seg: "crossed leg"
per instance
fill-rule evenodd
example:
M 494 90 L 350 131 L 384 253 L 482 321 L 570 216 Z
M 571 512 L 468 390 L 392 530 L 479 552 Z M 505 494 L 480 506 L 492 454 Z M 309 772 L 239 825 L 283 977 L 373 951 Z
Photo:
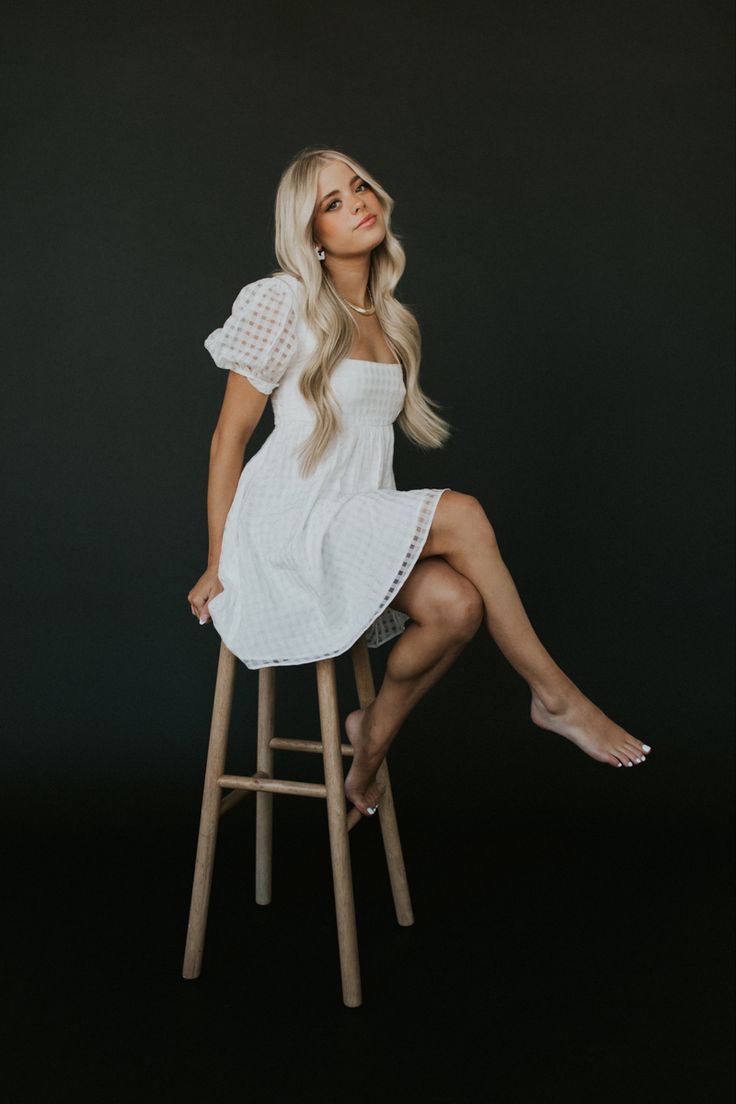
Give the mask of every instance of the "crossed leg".
M 392 604 L 408 612 L 421 628 L 436 575 L 420 574 L 428 562 L 444 563 L 454 574 L 442 576 L 449 586 L 463 587 L 461 580 L 471 585 L 477 598 L 467 590 L 461 591 L 475 612 L 466 625 L 466 633 L 478 612 L 478 597 L 482 608 L 480 618 L 506 658 L 529 685 L 531 692 L 531 719 L 539 727 L 565 736 L 596 760 L 618 767 L 643 763 L 651 749 L 610 719 L 576 687 L 545 649 L 531 625 L 512 578 L 501 556 L 494 530 L 481 504 L 472 495 L 446 490 L 438 502 L 430 532 L 418 560 Z M 421 672 L 417 670 L 430 654 L 428 636 L 410 632 L 410 625 L 392 650 L 388 666 L 396 653 L 395 676 L 385 681 L 371 706 L 350 714 L 346 722 L 347 735 L 356 750 L 352 769 L 346 780 L 346 794 L 363 813 L 374 806 L 379 796 L 374 776 L 398 728 L 418 700 L 452 663 L 464 646 L 440 645 L 435 621 L 435 647 L 447 653 Z M 431 605 L 437 619 L 441 596 Z M 410 672 L 410 678 L 401 677 L 402 670 Z
M 440 557 L 426 557 L 415 565 L 392 602 L 392 606 L 408 614 L 411 619 L 389 653 L 384 680 L 376 697 L 366 708 L 352 711 L 345 720 L 346 734 L 354 749 L 353 761 L 345 781 L 345 792 L 349 800 L 365 815 L 376 806 L 380 796 L 375 775 L 392 741 L 406 717 L 431 686 L 449 669 L 483 622 L 483 600 L 475 586 Z

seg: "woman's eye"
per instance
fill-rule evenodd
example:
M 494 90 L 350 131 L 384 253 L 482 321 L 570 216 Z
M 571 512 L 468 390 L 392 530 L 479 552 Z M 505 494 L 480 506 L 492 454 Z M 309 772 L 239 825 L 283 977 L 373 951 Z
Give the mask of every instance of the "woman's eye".
M 365 188 L 370 189 L 371 185 L 366 181 L 362 181 L 356 185 L 356 190 L 360 188 Z M 330 211 L 334 203 L 338 202 L 337 200 L 333 200 L 324 211 Z

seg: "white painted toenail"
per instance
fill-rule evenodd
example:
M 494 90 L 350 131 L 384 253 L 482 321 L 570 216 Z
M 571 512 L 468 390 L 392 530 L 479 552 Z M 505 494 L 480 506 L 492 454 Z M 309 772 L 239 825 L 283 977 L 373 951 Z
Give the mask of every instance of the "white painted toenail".
M 642 745 L 644 751 L 647 752 L 651 751 L 651 747 L 650 747 L 647 745 Z

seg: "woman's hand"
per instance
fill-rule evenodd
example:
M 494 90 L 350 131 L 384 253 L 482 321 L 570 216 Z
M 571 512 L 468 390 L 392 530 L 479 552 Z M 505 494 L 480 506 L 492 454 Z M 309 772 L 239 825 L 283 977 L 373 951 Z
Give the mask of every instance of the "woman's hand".
M 187 596 L 193 615 L 197 617 L 200 624 L 206 623 L 210 618 L 208 607 L 208 602 L 224 589 L 218 577 L 217 568 L 209 566 L 191 590 Z

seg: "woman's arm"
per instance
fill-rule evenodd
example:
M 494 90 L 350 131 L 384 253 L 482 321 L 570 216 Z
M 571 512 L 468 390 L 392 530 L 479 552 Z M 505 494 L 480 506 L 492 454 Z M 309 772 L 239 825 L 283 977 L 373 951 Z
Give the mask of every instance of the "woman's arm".
M 201 623 L 209 618 L 207 602 L 223 589 L 217 573 L 219 563 L 225 522 L 242 472 L 245 449 L 263 413 L 268 396 L 254 388 L 247 378 L 229 370 L 221 411 L 211 440 L 207 497 L 207 510 L 209 545 L 206 570 L 187 596 L 192 612 Z
M 216 567 L 219 563 L 224 526 L 242 471 L 245 450 L 250 439 L 261 418 L 268 396 L 255 389 L 245 377 L 230 370 L 219 418 L 211 440 L 207 500 L 208 529 L 209 537 L 208 567 Z

